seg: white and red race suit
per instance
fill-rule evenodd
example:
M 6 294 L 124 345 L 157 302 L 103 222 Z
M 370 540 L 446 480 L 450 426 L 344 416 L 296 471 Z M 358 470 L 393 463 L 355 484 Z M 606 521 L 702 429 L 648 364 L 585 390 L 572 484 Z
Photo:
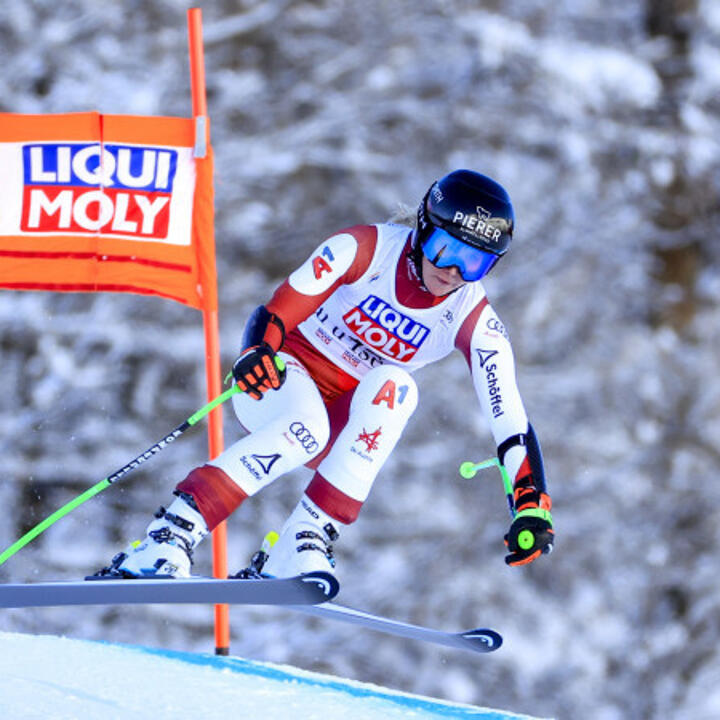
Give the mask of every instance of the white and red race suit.
M 482 282 L 472 282 L 443 297 L 434 296 L 423 287 L 410 255 L 412 231 L 406 226 L 379 224 L 352 227 L 330 237 L 277 289 L 265 308 L 281 319 L 287 333 L 281 349 L 277 337 L 274 346 L 287 365 L 286 383 L 257 401 L 242 393 L 233 397 L 235 412 L 249 434 L 202 468 L 195 469 L 177 488 L 193 495 L 210 529 L 230 514 L 247 496 L 254 494 L 281 475 L 304 464 L 317 470 L 306 493 L 326 513 L 345 524 L 355 520 L 379 471 L 396 444 L 417 403 L 418 392 L 411 373 L 448 355 L 455 347 L 462 352 L 470 368 L 475 390 L 497 445 L 506 444 L 502 459 L 511 477 L 518 478 L 532 472 L 526 445 L 507 441 L 528 432 L 528 419 L 516 384 L 513 352 L 505 329 L 489 303 Z M 448 401 L 459 411 L 466 411 L 464 388 L 447 388 Z

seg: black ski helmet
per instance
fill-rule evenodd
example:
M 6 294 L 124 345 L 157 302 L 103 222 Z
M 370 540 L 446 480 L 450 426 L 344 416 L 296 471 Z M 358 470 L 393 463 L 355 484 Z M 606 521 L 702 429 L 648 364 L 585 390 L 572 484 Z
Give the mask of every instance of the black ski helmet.
M 462 169 L 450 173 L 433 183 L 418 207 L 416 236 L 414 250 L 416 265 L 421 268 L 422 248 L 435 227 L 439 227 L 464 243 L 501 257 L 508 251 L 515 223 L 513 207 L 507 191 L 499 184 L 485 175 L 470 170 Z

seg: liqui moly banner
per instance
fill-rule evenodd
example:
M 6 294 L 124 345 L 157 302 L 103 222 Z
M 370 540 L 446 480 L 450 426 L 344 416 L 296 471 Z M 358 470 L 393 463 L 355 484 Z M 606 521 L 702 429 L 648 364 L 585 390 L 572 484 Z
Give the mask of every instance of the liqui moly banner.
M 0 288 L 69 291 L 111 291 L 161 295 L 200 309 L 216 309 L 214 243 L 212 227 L 212 157 L 199 160 L 195 157 L 195 125 L 192 119 L 176 118 L 116 116 L 86 113 L 36 116 L 0 114 Z M 214 276 L 211 283 L 203 282 L 210 272 Z

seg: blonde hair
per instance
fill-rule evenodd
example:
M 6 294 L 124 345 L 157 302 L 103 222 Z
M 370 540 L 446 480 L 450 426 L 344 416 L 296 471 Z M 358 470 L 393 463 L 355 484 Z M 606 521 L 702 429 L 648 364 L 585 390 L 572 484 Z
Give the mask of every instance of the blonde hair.
M 417 224 L 417 210 L 403 203 L 398 202 L 394 211 L 389 218 L 387 222 L 395 224 L 404 225 L 413 228 L 415 228 Z

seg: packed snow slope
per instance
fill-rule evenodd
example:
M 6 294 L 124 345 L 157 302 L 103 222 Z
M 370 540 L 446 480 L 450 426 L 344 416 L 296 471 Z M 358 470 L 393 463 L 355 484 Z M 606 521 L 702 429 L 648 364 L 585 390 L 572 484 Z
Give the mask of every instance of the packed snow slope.
M 126 720 L 176 720 L 180 717 L 226 720 L 230 718 L 281 720 L 326 720 L 331 717 L 346 720 L 384 720 L 450 718 L 461 720 L 534 720 L 528 716 L 439 701 L 316 673 L 304 672 L 288 666 L 247 661 L 240 658 L 149 649 L 144 647 L 106 644 L 49 636 L 34 636 L 0 632 L 0 674 L 3 680 L 0 696 L 0 716 L 6 720 Z

